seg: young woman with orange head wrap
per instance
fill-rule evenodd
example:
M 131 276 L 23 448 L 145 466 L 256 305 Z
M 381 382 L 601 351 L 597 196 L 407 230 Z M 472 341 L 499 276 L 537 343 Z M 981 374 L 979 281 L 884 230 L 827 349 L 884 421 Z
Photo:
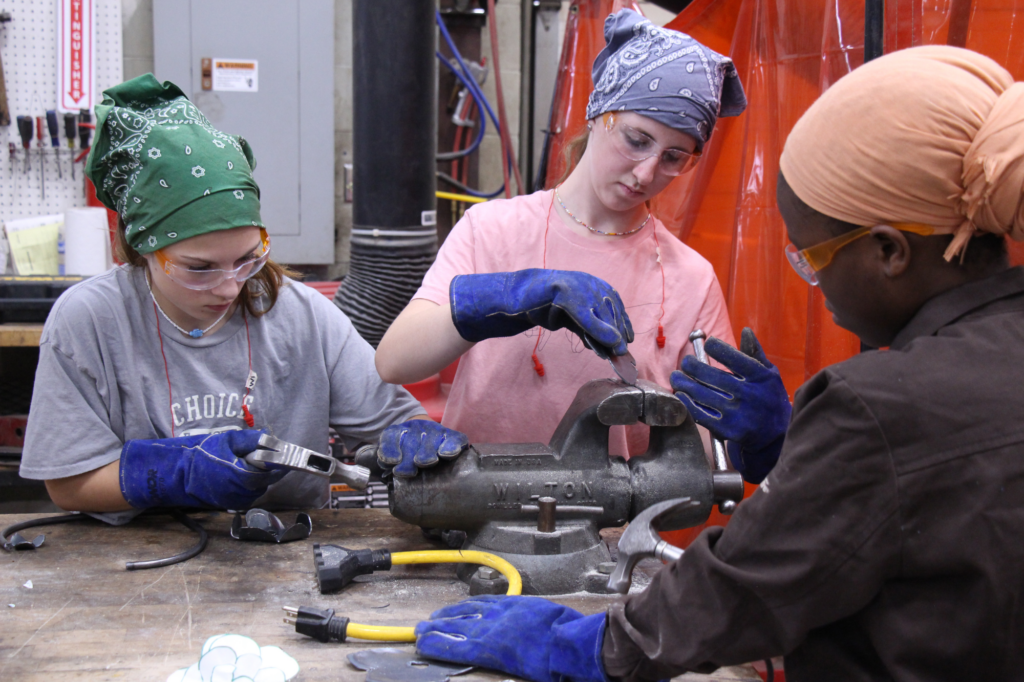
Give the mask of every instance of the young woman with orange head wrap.
M 798 391 L 780 459 L 754 495 L 742 503 L 726 528 L 706 528 L 680 559 L 660 570 L 646 589 L 592 617 L 531 597 L 486 598 L 445 608 L 417 627 L 419 651 L 428 656 L 495 667 L 536 680 L 655 680 L 783 654 L 788 681 L 1017 679 L 1024 668 L 1024 585 L 1020 536 L 1024 523 L 1024 429 L 1020 424 L 1024 362 L 1024 269 L 1008 267 L 1004 235 L 1024 239 L 1024 87 L 987 57 L 952 47 L 907 49 L 875 60 L 835 83 L 797 123 L 783 152 L 778 201 L 790 235 L 790 260 L 807 282 L 820 286 L 838 323 L 886 350 L 866 352 L 819 372 Z M 560 639 L 549 655 L 558 675 L 546 674 L 529 654 L 554 636 Z

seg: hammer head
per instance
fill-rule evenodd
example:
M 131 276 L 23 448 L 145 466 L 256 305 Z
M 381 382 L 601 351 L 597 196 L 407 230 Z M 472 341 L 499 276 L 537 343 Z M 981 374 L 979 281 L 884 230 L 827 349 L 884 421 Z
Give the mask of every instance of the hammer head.
M 618 544 L 618 562 L 608 581 L 608 589 L 621 594 L 626 594 L 630 588 L 632 571 L 640 559 L 655 556 L 659 546 L 666 544 L 658 534 L 659 522 L 668 518 L 674 513 L 699 504 L 699 502 L 688 497 L 659 502 L 644 510 L 633 519 L 621 537 Z

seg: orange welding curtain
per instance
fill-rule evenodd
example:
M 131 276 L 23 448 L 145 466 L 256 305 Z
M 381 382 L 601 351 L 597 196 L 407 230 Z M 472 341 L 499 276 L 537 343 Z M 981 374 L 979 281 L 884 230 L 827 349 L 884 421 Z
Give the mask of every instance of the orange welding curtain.
M 830 85 L 863 62 L 864 0 L 696 0 L 666 26 L 687 33 L 735 61 L 750 104 L 741 117 L 721 119 L 699 167 L 676 181 L 654 201 L 654 212 L 669 229 L 711 262 L 724 289 L 734 329 L 752 326 L 791 394 L 816 371 L 859 352 L 859 340 L 833 323 L 818 289 L 809 287 L 791 270 L 785 258 L 786 232 L 774 202 L 778 159 L 789 131 L 808 106 Z M 1024 0 L 945 0 L 925 4 L 920 0 L 887 0 L 885 4 L 885 52 L 923 44 L 951 44 L 976 50 L 998 61 L 1020 81 L 1024 78 Z M 564 172 L 563 147 L 583 128 L 587 100 L 592 86 L 590 64 L 604 45 L 603 20 L 611 11 L 633 3 L 614 0 L 573 0 L 570 10 L 550 126 L 553 135 L 549 158 L 548 187 Z M 1010 243 L 1015 263 L 1024 263 L 1024 244 Z M 672 538 L 685 544 L 699 529 Z M 721 521 L 716 512 L 709 523 Z

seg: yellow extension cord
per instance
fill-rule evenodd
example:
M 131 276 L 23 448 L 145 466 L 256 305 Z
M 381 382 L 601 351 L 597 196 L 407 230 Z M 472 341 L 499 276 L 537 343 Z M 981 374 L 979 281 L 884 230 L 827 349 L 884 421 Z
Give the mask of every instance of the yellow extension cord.
M 447 563 L 468 563 L 481 564 L 495 569 L 505 576 L 509 583 L 507 595 L 520 595 L 522 591 L 522 582 L 520 574 L 514 566 L 498 556 L 485 552 L 470 550 L 432 550 L 424 551 L 397 552 L 391 555 L 392 565 Z M 414 627 L 379 626 L 354 623 L 350 622 L 346 630 L 347 636 L 365 640 L 399 642 L 416 642 Z
M 435 194 L 437 198 L 468 203 L 483 203 L 489 200 L 481 197 L 475 197 L 470 195 L 441 191 L 436 191 Z

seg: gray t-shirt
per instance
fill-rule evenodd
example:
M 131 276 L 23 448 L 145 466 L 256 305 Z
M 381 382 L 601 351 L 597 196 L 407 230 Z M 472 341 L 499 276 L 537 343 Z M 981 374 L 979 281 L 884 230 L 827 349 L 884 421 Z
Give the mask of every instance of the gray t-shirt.
M 119 459 L 123 443 L 132 439 L 156 439 L 246 428 L 240 402 L 245 399 L 258 427 L 280 438 L 321 453 L 328 453 L 328 427 L 334 427 L 349 447 L 376 439 L 385 427 L 426 412 L 405 389 L 382 382 L 374 367 L 374 350 L 358 335 L 348 318 L 321 293 L 291 280 L 282 288 L 276 305 L 262 317 L 243 316 L 241 306 L 218 332 L 196 339 L 183 335 L 155 310 L 142 268 L 121 266 L 74 286 L 57 300 L 44 327 L 20 473 L 28 479 L 57 479 L 92 471 Z M 293 471 L 255 503 L 262 508 L 308 508 L 324 506 L 330 496 L 325 478 Z M 257 380 L 247 398 L 245 389 L 250 353 Z

